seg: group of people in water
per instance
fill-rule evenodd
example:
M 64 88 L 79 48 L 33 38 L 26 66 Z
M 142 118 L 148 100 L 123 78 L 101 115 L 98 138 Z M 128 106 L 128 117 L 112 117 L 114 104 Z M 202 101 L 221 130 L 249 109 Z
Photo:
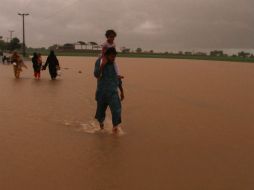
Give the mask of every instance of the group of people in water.
M 44 65 L 43 66 L 41 54 L 34 53 L 33 56 L 32 60 L 34 72 L 34 75 L 35 79 L 40 79 L 41 75 L 41 70 L 46 70 L 47 66 L 49 67 L 49 73 L 51 77 L 52 80 L 55 80 L 57 76 L 57 71 L 60 70 L 59 62 L 54 52 L 55 51 L 51 51 Z
M 120 74 L 120 70 L 116 60 L 117 53 L 116 48 L 114 41 L 117 35 L 114 30 L 107 30 L 105 35 L 107 40 L 102 46 L 102 53 L 96 61 L 94 71 L 94 75 L 97 80 L 97 85 L 96 96 L 97 108 L 95 116 L 99 123 L 101 131 L 104 129 L 104 123 L 106 116 L 106 111 L 109 106 L 111 111 L 112 116 L 113 132 L 115 134 L 119 132 L 119 126 L 122 122 L 121 117 L 122 107 L 121 103 L 124 99 L 124 92 L 122 84 L 124 77 Z M 34 53 L 32 59 L 34 74 L 35 79 L 39 80 L 41 76 L 41 71 L 46 69 L 48 66 L 50 75 L 52 80 L 55 80 L 58 74 L 58 70 L 60 70 L 59 62 L 54 52 L 55 51 L 51 51 L 44 65 L 40 53 Z M 15 51 L 11 57 L 11 62 L 13 65 L 14 70 L 14 74 L 17 79 L 20 78 L 20 74 L 23 68 L 27 68 L 22 59 L 20 55 Z
M 55 51 L 51 51 L 47 59 L 45 64 L 43 65 L 42 61 L 42 57 L 41 54 L 34 53 L 32 59 L 34 74 L 35 79 L 40 79 L 42 70 L 46 70 L 47 67 L 49 67 L 49 72 L 52 80 L 55 80 L 57 76 L 57 70 L 60 70 L 59 62 L 54 52 Z M 19 79 L 20 77 L 20 73 L 22 72 L 23 68 L 26 68 L 27 70 L 27 66 L 24 63 L 23 59 L 22 58 L 19 54 L 18 52 L 14 51 L 11 57 L 11 62 L 13 66 L 15 79 L 16 78 Z

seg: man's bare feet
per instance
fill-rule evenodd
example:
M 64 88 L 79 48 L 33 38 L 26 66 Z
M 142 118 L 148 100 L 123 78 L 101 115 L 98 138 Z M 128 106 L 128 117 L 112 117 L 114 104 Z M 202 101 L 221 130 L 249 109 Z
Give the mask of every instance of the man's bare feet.
M 119 131 L 118 127 L 113 127 L 113 131 L 112 129 L 113 134 L 118 134 L 119 132 Z

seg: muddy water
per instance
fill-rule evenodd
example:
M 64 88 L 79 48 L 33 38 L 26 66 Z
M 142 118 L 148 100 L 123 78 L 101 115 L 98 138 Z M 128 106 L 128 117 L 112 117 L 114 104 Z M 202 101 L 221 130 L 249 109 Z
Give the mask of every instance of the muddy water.
M 123 190 L 138 189 L 167 189 L 182 190 L 199 189 L 212 190 L 239 189 L 250 190 L 254 188 L 253 178 L 254 174 L 254 116 L 254 65 L 241 63 L 177 60 L 145 59 L 136 59 L 118 58 L 119 65 L 125 78 L 124 85 L 126 92 L 126 99 L 123 104 L 123 133 L 119 136 L 110 135 L 111 128 L 110 113 L 107 119 L 105 132 L 98 132 L 98 126 L 94 119 L 95 106 L 94 95 L 96 83 L 92 75 L 94 58 L 61 57 L 62 75 L 58 81 L 50 81 L 48 72 L 43 72 L 41 81 L 33 80 L 31 64 L 28 70 L 24 70 L 21 80 L 14 80 L 11 66 L 0 65 L 0 172 L 0 189 L 7 190 L 48 190 L 119 189 Z

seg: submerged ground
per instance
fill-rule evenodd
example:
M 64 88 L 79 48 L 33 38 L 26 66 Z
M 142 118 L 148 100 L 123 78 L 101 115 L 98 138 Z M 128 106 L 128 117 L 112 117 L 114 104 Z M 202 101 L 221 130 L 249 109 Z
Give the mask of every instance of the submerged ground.
M 24 70 L 21 80 L 14 80 L 11 66 L 0 65 L 0 84 L 1 88 L 0 97 L 0 185 L 1 189 L 20 190 L 48 190 L 119 189 L 117 190 L 144 189 L 148 190 L 161 189 L 188 190 L 192 189 L 219 190 L 250 190 L 254 188 L 253 180 L 254 174 L 254 155 L 253 151 L 254 143 L 253 115 L 254 111 L 254 64 L 240 63 L 184 60 L 117 58 L 122 73 L 125 77 L 124 84 L 127 99 L 123 102 L 123 134 L 117 137 L 110 134 L 111 127 L 109 114 L 105 133 L 97 132 L 98 126 L 93 118 L 96 104 L 94 99 L 96 82 L 92 75 L 95 58 L 71 57 L 59 57 L 62 68 L 62 77 L 56 81 L 51 81 L 47 71 L 42 73 L 42 81 L 33 80 L 31 64 L 27 63 L 29 70 Z

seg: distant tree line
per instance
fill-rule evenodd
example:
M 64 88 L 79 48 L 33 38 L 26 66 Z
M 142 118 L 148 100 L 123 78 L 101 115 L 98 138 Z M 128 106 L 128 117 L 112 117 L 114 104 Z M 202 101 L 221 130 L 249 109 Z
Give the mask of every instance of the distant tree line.
M 225 51 L 219 50 L 213 50 L 208 53 L 202 52 L 193 52 L 185 51 L 187 52 L 179 51 L 178 53 L 174 53 L 166 52 L 164 54 L 174 55 L 185 56 L 203 56 L 220 57 L 229 57 L 229 55 L 225 53 L 223 52 Z M 251 58 L 254 58 L 254 55 L 250 53 L 242 51 L 236 54 L 232 55 L 232 57 Z
M 143 54 L 156 54 L 161 55 L 159 54 L 178 56 L 198 56 L 202 57 L 206 56 L 217 57 L 229 57 L 229 55 L 228 55 L 221 50 L 215 50 L 208 52 L 210 53 L 200 52 L 202 51 L 197 52 L 185 51 L 187 52 L 180 51 L 176 53 L 170 52 L 160 52 L 158 53 L 153 50 L 144 50 L 140 47 L 133 49 L 125 47 L 121 47 L 120 49 L 121 53 L 126 54 L 130 53 Z M 74 43 L 66 43 L 62 45 L 55 44 L 47 48 L 41 48 L 42 51 L 47 50 L 71 51 L 78 51 L 83 50 L 89 52 L 97 52 L 101 50 L 101 46 L 96 42 L 93 41 L 89 42 L 82 41 L 78 41 Z M 15 49 L 20 49 L 22 45 L 17 38 L 15 38 L 9 43 L 3 42 L 3 40 L 0 40 L 0 49 L 7 49 L 7 47 L 12 50 Z M 242 51 L 237 54 L 231 56 L 233 57 L 250 58 L 254 58 L 253 54 L 246 52 Z M 29 48 L 31 50 L 35 48 Z
M 0 40 L 0 50 L 3 51 L 7 50 L 8 51 L 20 50 L 22 48 L 22 44 L 21 44 L 19 39 L 16 37 L 14 38 L 9 42 L 4 41 L 1 37 Z

